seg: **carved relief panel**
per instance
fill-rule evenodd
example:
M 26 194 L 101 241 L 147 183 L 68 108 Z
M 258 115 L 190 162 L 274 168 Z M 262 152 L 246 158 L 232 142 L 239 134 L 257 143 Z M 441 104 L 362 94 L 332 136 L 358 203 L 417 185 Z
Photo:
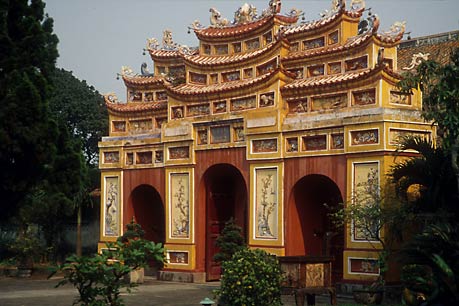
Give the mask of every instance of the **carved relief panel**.
M 254 108 L 256 108 L 256 96 L 250 96 L 248 97 L 233 99 L 230 100 L 231 104 L 231 111 L 236 111 Z
M 289 111 L 289 113 L 304 113 L 308 112 L 308 100 L 306 97 L 302 99 L 296 99 L 292 101 L 288 101 Z
M 328 96 L 322 96 L 314 97 L 312 98 L 311 109 L 313 111 L 318 111 L 330 109 L 342 108 L 347 106 L 348 101 L 348 97 L 347 93 L 343 93 L 341 94 L 334 95 Z
M 133 120 L 129 122 L 130 128 L 130 132 L 133 133 L 144 133 L 152 130 L 153 126 L 152 120 L 150 119 L 145 119 L 143 120 Z
M 327 136 L 325 135 L 319 135 L 317 136 L 309 136 L 303 137 L 303 150 L 308 151 L 326 150 L 327 148 Z
M 259 99 L 259 106 L 262 107 L 273 106 L 274 104 L 274 92 L 268 92 L 270 93 L 266 93 L 260 94 Z
M 227 105 L 226 101 L 220 101 L 218 102 L 214 102 L 213 105 L 213 113 L 225 113 L 227 110 Z
M 252 152 L 255 153 L 268 153 L 277 152 L 277 139 L 263 139 L 259 140 L 253 140 L 252 143 Z
M 364 69 L 368 67 L 368 58 L 367 56 L 363 56 L 358 58 L 347 60 L 345 62 L 345 71 L 351 71 L 355 70 Z
M 104 200 L 103 223 L 103 232 L 104 236 L 109 237 L 116 237 L 120 235 L 120 215 L 121 211 L 120 202 L 120 184 L 118 176 L 104 176 Z
M 353 100 L 353 105 L 366 105 L 375 104 L 376 102 L 376 91 L 373 87 L 373 89 L 361 91 L 352 92 Z
M 411 96 L 407 94 L 405 94 L 399 91 L 390 91 L 390 103 L 394 104 L 403 105 L 411 105 Z
M 344 134 L 332 134 L 331 137 L 331 149 L 344 149 Z
M 191 105 L 187 106 L 187 116 L 199 116 L 206 115 L 210 114 L 210 109 L 209 104 L 201 104 L 199 105 Z
M 103 162 L 106 163 L 118 163 L 119 161 L 119 152 L 117 151 L 111 151 L 109 152 L 104 152 L 103 155 Z
M 126 121 L 113 121 L 112 124 L 112 131 L 115 132 L 126 132 Z
M 188 146 L 182 146 L 180 147 L 175 147 L 169 148 L 169 159 L 173 160 L 176 159 L 185 159 L 189 158 L 189 154 L 190 154 Z
M 379 133 L 378 129 L 373 129 L 371 130 L 355 131 L 351 131 L 351 145 L 361 145 L 378 144 L 379 142 Z
M 325 44 L 325 39 L 324 37 L 321 37 L 317 38 L 304 41 L 303 44 L 305 50 L 317 48 L 323 47 Z

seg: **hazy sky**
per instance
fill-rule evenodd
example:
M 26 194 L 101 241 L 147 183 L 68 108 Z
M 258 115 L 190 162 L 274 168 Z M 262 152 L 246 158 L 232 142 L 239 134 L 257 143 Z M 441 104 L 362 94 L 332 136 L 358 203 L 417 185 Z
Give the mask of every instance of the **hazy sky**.
M 60 39 L 58 66 L 71 71 L 78 79 L 85 80 L 103 94 L 115 91 L 121 101 L 127 100 L 123 80 L 116 80 L 116 75 L 124 65 L 129 66 L 136 72 L 140 73 L 140 64 L 147 61 L 149 70 L 152 71 L 152 61 L 148 55 L 142 55 L 142 51 L 145 47 L 147 38 L 154 37 L 161 41 L 163 29 L 171 29 L 174 42 L 190 46 L 198 46 L 198 41 L 193 32 L 187 33 L 188 27 L 194 20 L 198 20 L 205 26 L 209 25 L 209 8 L 214 7 L 220 11 L 223 17 L 232 21 L 235 11 L 246 2 L 255 6 L 260 14 L 262 10 L 268 7 L 269 0 L 107 0 L 44 0 L 46 4 L 46 11 L 55 21 L 54 30 Z M 407 21 L 407 31 L 414 37 L 450 31 L 459 29 L 459 0 L 366 0 L 366 7 L 372 7 L 372 12 L 379 15 L 381 22 L 379 32 L 386 31 L 395 21 Z M 287 13 L 292 8 L 298 8 L 305 12 L 306 21 L 320 19 L 319 13 L 331 7 L 331 0 L 282 0 L 282 13 Z

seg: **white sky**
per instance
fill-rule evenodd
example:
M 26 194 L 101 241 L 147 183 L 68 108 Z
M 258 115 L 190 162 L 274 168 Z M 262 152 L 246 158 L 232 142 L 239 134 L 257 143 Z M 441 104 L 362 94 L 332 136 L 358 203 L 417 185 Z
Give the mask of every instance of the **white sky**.
M 142 52 L 146 45 L 146 39 L 154 37 L 161 41 L 163 29 L 171 29 L 174 42 L 184 45 L 197 46 L 198 41 L 193 32 L 187 33 L 189 25 L 197 19 L 205 26 L 209 25 L 209 8 L 214 7 L 220 11 L 223 17 L 232 21 L 236 10 L 246 2 L 255 6 L 259 14 L 268 6 L 269 0 L 107 0 L 45 0 L 47 13 L 55 20 L 54 31 L 58 36 L 60 41 L 58 46 L 59 52 L 58 66 L 71 71 L 78 79 L 85 80 L 103 94 L 115 91 L 121 101 L 127 100 L 123 80 L 116 80 L 116 74 L 120 72 L 121 66 L 129 66 L 136 72 L 140 73 L 140 64 L 147 61 L 149 70 L 152 71 L 152 62 L 148 54 L 143 57 Z M 366 7 L 372 7 L 372 12 L 379 15 L 381 22 L 379 32 L 386 31 L 395 21 L 407 21 L 407 32 L 411 32 L 411 36 L 415 37 L 451 31 L 459 29 L 459 0 L 366 0 Z M 282 0 L 282 13 L 288 13 L 292 7 L 305 11 L 306 21 L 320 19 L 319 13 L 330 8 L 332 0 Z

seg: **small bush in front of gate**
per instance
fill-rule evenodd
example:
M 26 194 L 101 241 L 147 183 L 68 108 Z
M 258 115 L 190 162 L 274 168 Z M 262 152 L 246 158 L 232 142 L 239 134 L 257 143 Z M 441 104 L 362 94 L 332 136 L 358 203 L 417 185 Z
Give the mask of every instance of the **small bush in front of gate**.
M 282 305 L 281 300 L 281 290 L 282 274 L 279 263 L 276 256 L 269 254 L 263 250 L 259 249 L 252 250 L 245 248 L 235 253 L 231 259 L 222 263 L 223 272 L 220 289 L 215 292 L 219 299 L 219 305 L 236 306 L 257 306 L 261 305 L 272 306 Z
M 214 255 L 214 260 L 218 262 L 223 262 L 231 259 L 234 253 L 235 253 L 239 250 L 246 248 L 246 244 L 244 238 L 242 234 L 242 228 L 236 224 L 235 220 L 232 218 L 226 222 L 224 227 L 220 235 L 216 240 L 216 246 L 220 249 L 219 252 Z

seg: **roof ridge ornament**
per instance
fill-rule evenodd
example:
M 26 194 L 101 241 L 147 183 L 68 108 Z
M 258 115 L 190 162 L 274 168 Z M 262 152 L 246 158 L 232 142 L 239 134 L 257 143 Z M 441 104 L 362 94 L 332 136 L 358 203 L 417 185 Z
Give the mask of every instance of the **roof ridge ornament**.
M 329 10 L 327 10 L 327 9 L 320 13 L 320 16 L 323 18 L 327 18 L 332 16 L 337 13 L 342 9 L 345 7 L 345 1 L 343 0 L 332 0 L 332 4 Z
M 221 13 L 215 8 L 213 7 L 209 9 L 210 14 L 211 12 L 210 21 L 211 27 L 224 27 L 228 25 L 229 23 L 228 19 L 224 18 L 221 17 Z
M 365 4 L 366 6 L 365 0 L 351 0 L 350 5 L 350 11 L 353 12 L 359 13 L 364 11 L 365 9 Z
M 256 7 L 251 4 L 245 3 L 234 13 L 234 21 L 231 23 L 235 25 L 238 24 L 243 24 L 251 22 L 256 20 L 257 19 L 257 11 Z

